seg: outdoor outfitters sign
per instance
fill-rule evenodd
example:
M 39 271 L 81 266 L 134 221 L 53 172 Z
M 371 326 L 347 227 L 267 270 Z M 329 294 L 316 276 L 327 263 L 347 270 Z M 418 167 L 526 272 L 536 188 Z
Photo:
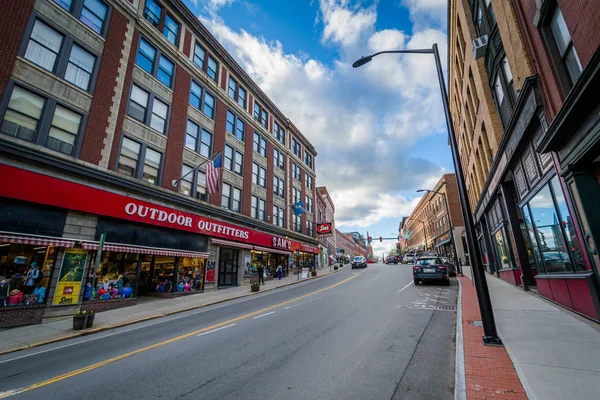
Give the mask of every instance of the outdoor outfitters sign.
M 318 247 L 287 239 L 279 238 L 264 232 L 260 232 L 247 227 L 240 226 L 152 203 L 131 197 L 21 169 L 6 165 L 0 163 L 0 174 L 3 178 L 0 187 L 0 196 L 57 207 L 106 216 L 173 229 L 188 231 L 209 236 L 233 240 L 241 242 L 291 251 L 299 251 L 319 253 Z

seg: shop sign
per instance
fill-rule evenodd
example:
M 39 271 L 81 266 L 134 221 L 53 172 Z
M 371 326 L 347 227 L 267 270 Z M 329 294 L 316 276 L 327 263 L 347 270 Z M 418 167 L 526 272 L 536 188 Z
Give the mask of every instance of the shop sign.
M 282 248 L 292 251 L 298 250 L 318 254 L 319 248 L 291 240 L 283 247 L 273 245 L 273 236 L 266 233 L 185 212 L 88 186 L 40 174 L 6 165 L 0 163 L 0 176 L 4 177 L 0 190 L 0 196 L 57 207 L 122 219 L 174 229 L 182 230 L 227 239 L 231 239 L 261 246 Z
M 283 249 L 291 251 L 292 247 L 291 240 L 282 238 L 280 237 L 275 237 L 275 235 L 272 239 L 272 247 L 280 248 Z
M 320 235 L 325 235 L 332 234 L 332 224 L 330 223 L 318 223 L 317 226 L 317 234 Z
M 65 250 L 57 284 L 54 295 L 53 301 L 53 305 L 68 305 L 77 304 L 79 296 L 87 258 L 88 251 L 83 249 L 74 249 L 70 248 Z

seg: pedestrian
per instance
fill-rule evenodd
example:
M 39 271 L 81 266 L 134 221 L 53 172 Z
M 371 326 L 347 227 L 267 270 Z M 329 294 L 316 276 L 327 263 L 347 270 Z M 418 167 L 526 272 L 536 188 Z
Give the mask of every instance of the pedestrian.
M 264 284 L 264 268 L 262 264 L 259 264 L 258 269 L 259 284 Z
M 282 265 L 279 265 L 277 268 L 277 274 L 278 280 L 281 280 L 282 276 L 282 269 L 283 269 Z

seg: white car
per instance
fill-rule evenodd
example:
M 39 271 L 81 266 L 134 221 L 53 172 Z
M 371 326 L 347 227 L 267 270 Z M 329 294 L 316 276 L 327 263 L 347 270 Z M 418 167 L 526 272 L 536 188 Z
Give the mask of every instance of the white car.
M 367 268 L 367 261 L 365 257 L 363 256 L 355 256 L 352 262 L 352 269 L 359 268 Z
M 412 253 L 408 253 L 406 254 L 405 254 L 403 259 L 403 263 L 408 264 L 413 264 L 415 260 L 415 255 Z

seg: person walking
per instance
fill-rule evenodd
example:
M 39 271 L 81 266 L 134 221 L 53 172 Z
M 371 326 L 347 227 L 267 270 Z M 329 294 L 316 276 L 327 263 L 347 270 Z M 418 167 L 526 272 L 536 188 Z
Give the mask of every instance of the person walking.
M 281 280 L 282 276 L 282 269 L 283 269 L 282 265 L 280 265 L 278 266 L 276 271 L 277 271 L 278 280 Z
M 265 284 L 264 279 L 264 268 L 262 264 L 259 264 L 258 268 L 259 284 Z

